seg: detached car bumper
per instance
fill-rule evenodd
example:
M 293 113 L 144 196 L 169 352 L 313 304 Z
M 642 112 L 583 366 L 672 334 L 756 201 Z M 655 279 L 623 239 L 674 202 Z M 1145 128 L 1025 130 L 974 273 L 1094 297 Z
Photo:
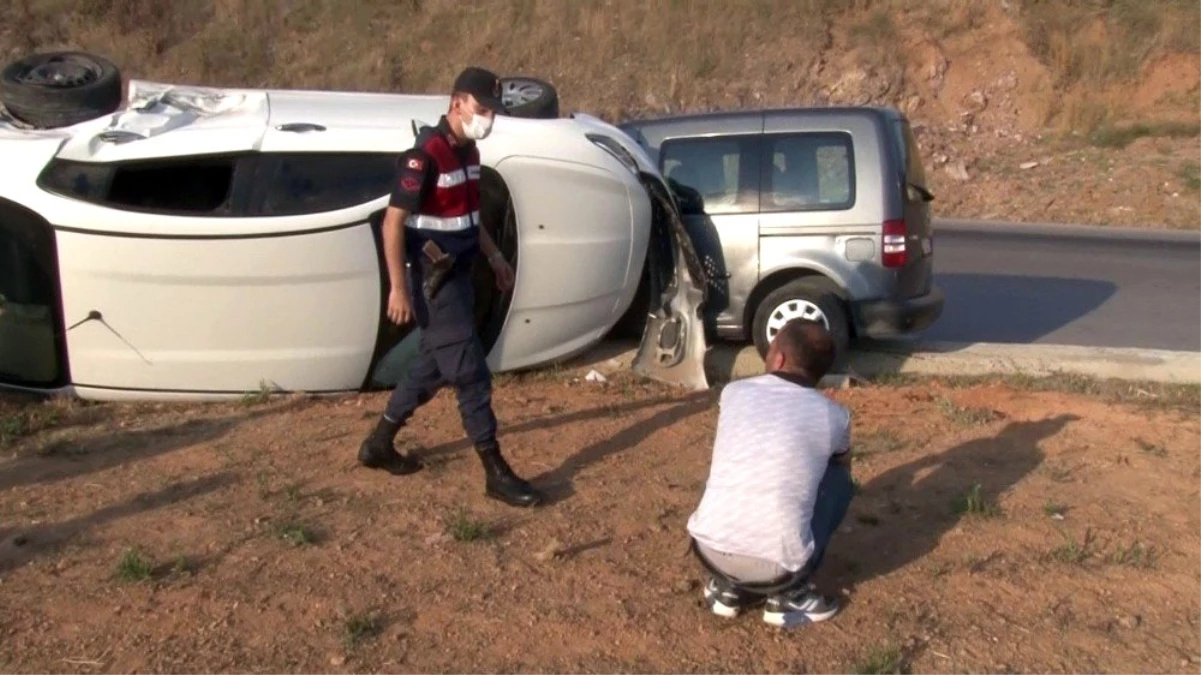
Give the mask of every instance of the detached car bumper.
M 935 323 L 941 316 L 945 302 L 945 294 L 938 286 L 932 286 L 930 292 L 924 295 L 900 300 L 884 300 L 862 301 L 851 304 L 859 335 L 866 338 L 881 339 L 896 337 L 924 330 Z

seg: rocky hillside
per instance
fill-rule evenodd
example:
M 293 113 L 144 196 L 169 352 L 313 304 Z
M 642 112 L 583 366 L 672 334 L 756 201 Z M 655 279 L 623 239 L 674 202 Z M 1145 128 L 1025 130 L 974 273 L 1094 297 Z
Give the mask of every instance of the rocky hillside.
M 631 116 L 723 108 L 839 103 L 892 105 L 905 111 L 918 127 L 940 216 L 1192 228 L 1201 225 L 1201 116 L 1201 10 L 1196 0 L 482 0 L 474 4 L 451 0 L 228 0 L 8 0 L 14 7 L 0 26 L 0 56 L 11 58 L 31 50 L 71 47 L 107 54 L 131 77 L 216 85 L 335 88 L 418 92 L 443 91 L 459 67 L 470 62 L 547 78 L 559 87 L 565 112 L 585 110 L 614 121 Z

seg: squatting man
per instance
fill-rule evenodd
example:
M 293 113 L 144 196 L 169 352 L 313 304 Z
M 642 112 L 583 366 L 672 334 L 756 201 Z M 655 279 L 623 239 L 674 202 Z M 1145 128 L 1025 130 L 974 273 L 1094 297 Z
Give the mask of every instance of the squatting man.
M 845 516 L 854 492 L 850 469 L 850 411 L 815 389 L 833 365 L 836 347 L 824 324 L 798 319 L 785 324 L 774 337 L 765 356 L 766 374 L 733 382 L 723 388 L 710 472 L 701 500 L 686 524 L 694 553 L 711 576 L 703 591 L 707 606 L 718 616 L 730 617 L 763 602 L 763 620 L 772 625 L 787 626 L 827 620 L 839 612 L 838 600 L 817 594 L 810 580 L 820 565 L 832 535 Z

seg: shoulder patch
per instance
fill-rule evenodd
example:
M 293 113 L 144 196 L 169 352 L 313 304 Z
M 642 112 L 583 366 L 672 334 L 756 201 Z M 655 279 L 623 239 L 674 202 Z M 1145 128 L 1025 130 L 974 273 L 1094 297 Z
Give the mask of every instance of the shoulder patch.
M 419 171 L 424 168 L 424 161 L 420 156 L 412 155 L 405 160 L 405 167 L 410 170 Z

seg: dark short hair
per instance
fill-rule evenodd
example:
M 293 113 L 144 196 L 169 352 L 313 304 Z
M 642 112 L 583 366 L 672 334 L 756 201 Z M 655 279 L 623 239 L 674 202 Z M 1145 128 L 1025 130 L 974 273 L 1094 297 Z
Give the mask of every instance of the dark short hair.
M 834 364 L 836 353 L 833 337 L 823 323 L 807 319 L 793 319 L 785 324 L 777 333 L 774 339 L 777 348 L 785 359 L 786 367 L 802 371 L 813 378 L 820 379 L 826 375 Z

